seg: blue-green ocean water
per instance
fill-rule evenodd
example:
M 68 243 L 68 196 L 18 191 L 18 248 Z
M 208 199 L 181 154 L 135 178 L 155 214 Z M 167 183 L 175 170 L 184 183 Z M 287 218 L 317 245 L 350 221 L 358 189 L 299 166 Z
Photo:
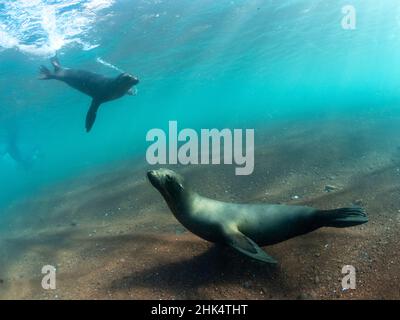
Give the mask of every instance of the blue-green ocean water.
M 357 9 L 357 30 L 344 30 L 341 25 L 342 9 L 350 1 L 294 0 L 115 0 L 32 0 L 1 0 L 0 5 L 0 208 L 34 194 L 42 188 L 69 178 L 78 177 L 83 172 L 131 158 L 144 158 L 147 143 L 145 137 L 148 130 L 159 127 L 166 128 L 169 120 L 178 120 L 179 126 L 197 128 L 247 128 L 284 118 L 300 119 L 316 117 L 324 113 L 338 113 L 344 117 L 361 112 L 386 108 L 396 109 L 400 102 L 399 86 L 400 36 L 400 6 L 398 1 L 352 0 L 351 4 Z M 88 70 L 112 76 L 119 73 L 105 63 L 139 76 L 138 94 L 105 104 L 101 108 L 93 132 L 86 134 L 83 123 L 91 99 L 57 81 L 37 81 L 37 69 L 42 64 L 49 65 L 49 59 L 57 52 L 63 66 Z M 4 151 L 10 139 L 14 139 L 23 160 L 19 163 Z

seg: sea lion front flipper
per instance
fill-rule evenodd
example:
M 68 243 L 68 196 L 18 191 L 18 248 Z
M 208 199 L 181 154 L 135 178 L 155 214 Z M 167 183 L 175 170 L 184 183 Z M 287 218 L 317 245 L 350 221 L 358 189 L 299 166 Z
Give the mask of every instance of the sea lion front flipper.
M 86 117 L 86 131 L 89 132 L 93 126 L 94 123 L 96 119 L 97 111 L 101 103 L 101 102 L 97 101 L 99 100 L 93 99 L 90 107 Z
M 252 258 L 266 263 L 275 264 L 278 262 L 270 256 L 263 250 L 252 240 L 239 231 L 232 228 L 225 231 L 225 235 L 228 245 L 242 253 Z

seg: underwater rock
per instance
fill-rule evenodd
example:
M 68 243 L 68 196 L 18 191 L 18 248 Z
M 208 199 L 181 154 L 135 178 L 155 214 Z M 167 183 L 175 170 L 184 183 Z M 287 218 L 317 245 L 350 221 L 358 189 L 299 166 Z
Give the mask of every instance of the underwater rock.
M 360 206 L 360 208 L 363 204 L 363 201 L 360 199 L 356 199 L 358 200 L 355 200 L 351 203 L 356 206 Z
M 261 290 L 262 294 L 267 294 L 268 291 L 266 287 L 261 287 Z
M 325 192 L 331 192 L 335 191 L 339 189 L 338 187 L 331 185 L 326 185 L 324 189 Z
M 314 298 L 310 295 L 306 293 L 301 293 L 297 296 L 297 300 L 310 300 Z
M 4 284 L 4 280 L 2 279 L 0 279 L 0 284 Z

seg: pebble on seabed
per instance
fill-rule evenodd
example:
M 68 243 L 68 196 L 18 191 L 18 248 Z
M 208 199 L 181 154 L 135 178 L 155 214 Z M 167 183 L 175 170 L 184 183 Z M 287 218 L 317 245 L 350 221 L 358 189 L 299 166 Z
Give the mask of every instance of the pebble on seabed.
M 334 191 L 338 189 L 338 187 L 331 185 L 326 185 L 324 189 L 325 192 L 330 192 Z

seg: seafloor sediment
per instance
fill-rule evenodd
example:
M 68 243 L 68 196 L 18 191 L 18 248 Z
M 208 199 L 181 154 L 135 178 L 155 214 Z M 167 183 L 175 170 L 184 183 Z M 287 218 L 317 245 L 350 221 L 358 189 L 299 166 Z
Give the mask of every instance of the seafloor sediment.
M 271 266 L 250 260 L 228 248 L 219 248 L 189 233 L 175 220 L 160 195 L 145 179 L 146 165 L 136 159 L 95 173 L 88 173 L 78 179 L 54 186 L 29 199 L 9 206 L 0 222 L 0 299 L 361 299 L 400 299 L 400 256 L 399 252 L 400 200 L 400 151 L 399 118 L 384 116 L 346 119 L 332 117 L 317 121 L 282 122 L 256 131 L 256 153 L 254 174 L 247 177 L 236 177 L 232 166 L 206 166 L 174 167 L 186 176 L 192 186 L 202 195 L 226 201 L 304 204 L 324 209 L 360 205 L 366 208 L 370 221 L 365 225 L 343 229 L 325 228 L 264 249 L 279 261 L 279 266 Z M 46 291 L 41 288 L 41 267 L 46 264 L 57 266 L 57 289 Z M 341 291 L 342 267 L 349 264 L 357 268 L 357 286 L 355 290 Z

